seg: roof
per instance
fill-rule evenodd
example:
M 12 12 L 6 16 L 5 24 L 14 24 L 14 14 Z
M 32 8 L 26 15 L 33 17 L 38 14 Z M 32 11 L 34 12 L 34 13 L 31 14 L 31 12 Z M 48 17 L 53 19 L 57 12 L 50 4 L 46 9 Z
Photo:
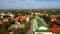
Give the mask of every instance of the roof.
M 22 17 L 20 16 L 18 16 L 12 19 L 15 21 L 18 20 Z
M 20 19 L 17 17 L 12 19 L 15 21 Z
M 60 23 L 60 20 L 55 20 L 55 22 Z
M 52 19 L 54 19 L 56 17 L 52 15 L 53 16 L 48 16 Z
M 53 24 L 51 28 L 50 27 L 51 32 L 60 32 L 60 27 L 55 24 Z
M 10 18 L 3 18 L 3 21 L 7 21 L 8 23 L 9 19 Z
M 0 20 L 0 24 L 2 24 L 2 20 Z

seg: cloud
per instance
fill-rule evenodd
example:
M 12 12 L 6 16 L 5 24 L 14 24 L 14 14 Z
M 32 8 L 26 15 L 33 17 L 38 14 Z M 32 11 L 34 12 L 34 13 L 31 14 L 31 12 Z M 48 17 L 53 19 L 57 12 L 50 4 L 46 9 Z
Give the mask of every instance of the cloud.
M 49 8 L 59 8 L 60 6 L 60 2 L 46 2 L 49 0 L 39 0 L 39 2 L 38 2 L 35 0 L 5 0 L 7 1 L 3 0 L 0 0 L 0 9 L 37 9 L 46 8 L 44 9 Z M 53 0 L 51 0 L 51 1 L 52 1 Z
M 41 1 L 42 2 L 60 2 L 60 0 L 34 0 L 39 2 Z

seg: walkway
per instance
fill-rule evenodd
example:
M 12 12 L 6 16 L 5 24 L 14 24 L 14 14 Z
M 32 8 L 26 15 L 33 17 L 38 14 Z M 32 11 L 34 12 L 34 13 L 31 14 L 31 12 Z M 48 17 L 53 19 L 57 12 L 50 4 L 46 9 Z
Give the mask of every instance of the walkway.
M 32 22 L 29 30 L 28 30 L 26 34 L 33 34 L 33 24 Z

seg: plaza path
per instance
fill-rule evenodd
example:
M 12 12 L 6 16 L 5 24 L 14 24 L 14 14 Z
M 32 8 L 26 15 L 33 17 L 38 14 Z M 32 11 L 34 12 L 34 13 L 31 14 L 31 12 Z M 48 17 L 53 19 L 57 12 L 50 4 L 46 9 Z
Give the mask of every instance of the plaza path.
M 32 22 L 29 30 L 28 30 L 26 34 L 33 34 L 33 26 Z

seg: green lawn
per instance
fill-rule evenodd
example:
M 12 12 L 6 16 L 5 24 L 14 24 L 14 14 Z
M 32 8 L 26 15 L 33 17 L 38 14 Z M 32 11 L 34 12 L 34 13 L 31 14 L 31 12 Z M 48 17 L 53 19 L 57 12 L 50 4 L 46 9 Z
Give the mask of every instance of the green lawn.
M 36 21 L 38 28 L 42 26 L 47 27 L 48 28 L 45 22 L 43 25 L 43 23 L 40 19 L 36 19 Z M 39 32 L 50 32 L 49 28 L 48 30 L 40 30 L 38 29 L 34 31 Z M 44 26 L 44 24 L 45 24 L 45 25 Z

